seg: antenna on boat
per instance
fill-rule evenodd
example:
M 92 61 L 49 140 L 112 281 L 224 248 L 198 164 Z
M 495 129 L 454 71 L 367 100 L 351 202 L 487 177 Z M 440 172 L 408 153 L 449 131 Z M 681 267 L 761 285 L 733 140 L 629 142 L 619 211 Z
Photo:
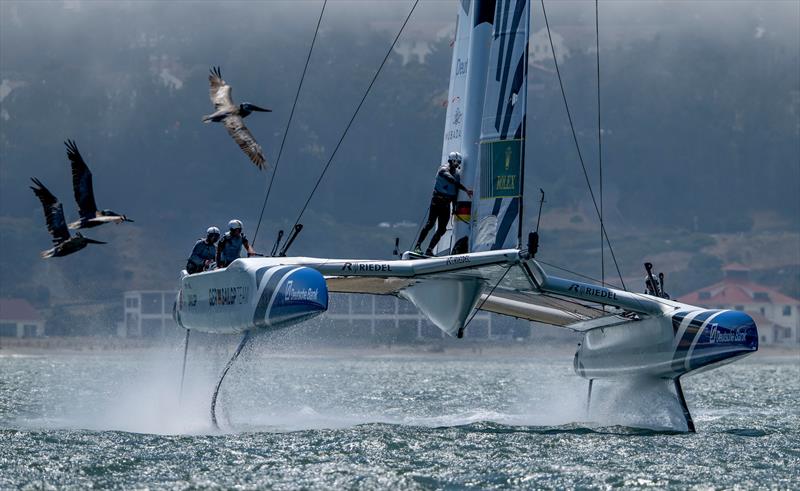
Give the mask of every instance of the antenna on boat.
M 540 188 L 540 192 L 541 194 L 540 198 L 538 215 L 537 219 L 537 223 L 535 231 L 538 234 L 543 206 L 545 202 L 545 193 L 542 188 Z
M 651 295 L 658 296 L 657 288 L 655 286 L 655 279 L 653 276 L 652 271 L 653 265 L 649 262 L 645 262 L 644 265 L 646 272 L 646 283 L 645 281 L 646 293 Z
M 540 192 L 541 194 L 539 204 L 539 208 L 536 227 L 535 231 L 528 234 L 528 252 L 530 255 L 530 257 L 534 257 L 538 251 L 539 241 L 539 230 L 541 217 L 543 206 L 545 202 L 545 193 L 541 187 Z
M 275 242 L 272 248 L 270 255 L 271 257 L 275 257 L 278 251 L 280 243 L 282 239 L 284 234 L 284 230 L 279 230 L 276 241 Z
M 663 272 L 659 272 L 658 276 L 660 287 L 661 297 L 666 299 L 670 299 L 670 297 L 666 292 L 664 288 L 664 280 L 665 276 Z
M 288 250 L 300 232 L 303 228 L 302 224 L 299 223 L 294 226 L 287 239 L 285 243 L 278 254 L 281 257 L 285 257 Z
M 646 293 L 661 298 L 670 299 L 669 295 L 664 290 L 664 280 L 665 276 L 663 272 L 659 272 L 656 279 L 652 272 L 653 264 L 647 261 L 644 265 L 647 273 L 646 278 Z

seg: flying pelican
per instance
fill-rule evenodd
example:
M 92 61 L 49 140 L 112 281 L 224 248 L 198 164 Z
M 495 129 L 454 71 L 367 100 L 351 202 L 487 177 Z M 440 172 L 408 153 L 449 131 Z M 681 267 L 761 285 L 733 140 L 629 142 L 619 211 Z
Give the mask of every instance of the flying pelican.
M 41 252 L 41 257 L 45 258 L 65 256 L 81 250 L 89 244 L 105 244 L 105 242 L 98 241 L 84 237 L 78 233 L 71 237 L 65 219 L 62 205 L 54 195 L 36 178 L 30 178 L 37 187 L 30 186 L 39 199 L 43 207 L 48 230 L 53 237 L 54 248 Z
M 82 157 L 74 141 L 68 139 L 65 143 L 67 150 L 67 154 L 71 164 L 74 196 L 79 208 L 80 219 L 68 225 L 70 229 L 92 228 L 107 223 L 134 222 L 126 216 L 107 209 L 98 211 L 93 192 L 92 174 Z
M 271 112 L 271 110 L 262 108 L 246 102 L 238 105 L 234 104 L 231 97 L 232 88 L 222 79 L 220 67 L 212 67 L 209 77 L 210 87 L 210 97 L 215 109 L 214 113 L 204 116 L 202 120 L 204 123 L 215 122 L 223 122 L 229 134 L 259 169 L 263 169 L 266 164 L 262 149 L 244 123 L 243 119 L 255 111 L 260 112 Z

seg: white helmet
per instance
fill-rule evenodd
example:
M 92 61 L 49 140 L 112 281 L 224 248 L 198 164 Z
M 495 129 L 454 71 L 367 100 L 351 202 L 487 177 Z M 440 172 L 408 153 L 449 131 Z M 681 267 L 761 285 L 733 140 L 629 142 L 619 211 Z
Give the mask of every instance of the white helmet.
M 213 226 L 207 229 L 207 236 L 214 234 L 219 235 L 220 235 L 220 231 L 217 227 Z
M 455 152 L 450 152 L 448 156 L 448 162 L 455 162 L 455 163 L 460 165 L 462 161 L 462 157 L 460 153 L 453 151 Z
M 230 230 L 239 229 L 241 230 L 243 227 L 243 225 L 241 221 L 237 219 L 233 219 L 228 222 L 228 227 Z

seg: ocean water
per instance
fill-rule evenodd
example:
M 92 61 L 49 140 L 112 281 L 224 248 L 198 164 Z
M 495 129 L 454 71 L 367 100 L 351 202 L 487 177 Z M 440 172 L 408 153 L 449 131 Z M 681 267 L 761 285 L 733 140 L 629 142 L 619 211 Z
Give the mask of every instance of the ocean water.
M 800 488 L 800 367 L 798 356 L 770 357 L 760 355 L 684 379 L 684 389 L 697 426 L 697 434 L 681 433 L 682 413 L 664 386 L 597 382 L 589 410 L 586 406 L 587 382 L 573 375 L 570 356 L 541 353 L 450 354 L 373 352 L 288 354 L 254 342 L 232 369 L 220 395 L 220 429 L 213 428 L 209 415 L 210 392 L 232 346 L 191 351 L 183 396 L 179 397 L 180 349 L 104 354 L 46 352 L 38 355 L 12 355 L 0 350 L 0 488 L 151 488 L 155 489 L 358 488 L 480 489 L 495 488 L 690 488 L 703 489 Z

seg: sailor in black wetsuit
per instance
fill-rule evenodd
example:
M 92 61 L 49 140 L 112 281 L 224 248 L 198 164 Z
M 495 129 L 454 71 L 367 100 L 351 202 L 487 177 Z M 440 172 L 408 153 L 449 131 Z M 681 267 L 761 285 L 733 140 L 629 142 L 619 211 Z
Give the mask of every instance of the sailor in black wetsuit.
M 420 253 L 422 244 L 430 230 L 437 224 L 437 228 L 424 255 L 432 256 L 434 248 L 446 231 L 447 224 L 450 218 L 451 209 L 457 198 L 459 190 L 464 190 L 471 199 L 473 193 L 461 183 L 460 167 L 462 158 L 458 152 L 451 152 L 448 156 L 448 162 L 440 167 L 437 174 L 434 190 L 429 210 L 427 223 L 422 229 L 414 251 Z

